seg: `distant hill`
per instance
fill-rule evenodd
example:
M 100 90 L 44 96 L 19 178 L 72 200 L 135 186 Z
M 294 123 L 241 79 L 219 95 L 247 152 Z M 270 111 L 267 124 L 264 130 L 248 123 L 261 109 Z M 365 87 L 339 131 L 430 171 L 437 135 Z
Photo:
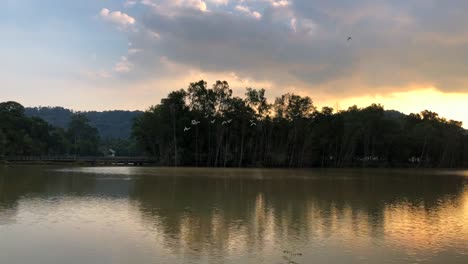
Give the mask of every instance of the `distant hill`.
M 119 110 L 98 112 L 97 111 L 81 112 L 77 112 L 61 107 L 34 107 L 32 108 L 26 108 L 24 113 L 28 116 L 37 116 L 47 121 L 52 125 L 64 128 L 67 127 L 71 117 L 75 113 L 83 113 L 90 121 L 92 126 L 96 127 L 100 134 L 101 138 L 128 138 L 131 134 L 131 130 L 134 118 L 143 113 L 140 111 L 123 111 Z

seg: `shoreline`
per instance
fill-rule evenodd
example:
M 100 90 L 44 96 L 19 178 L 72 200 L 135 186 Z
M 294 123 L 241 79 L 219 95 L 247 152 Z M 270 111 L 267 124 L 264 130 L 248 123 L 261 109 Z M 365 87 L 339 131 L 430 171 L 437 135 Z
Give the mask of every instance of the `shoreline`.
M 114 163 L 110 162 L 105 162 L 67 161 L 10 161 L 0 160 L 0 166 L 62 166 L 85 167 L 141 167 L 154 168 L 177 169 L 263 169 L 270 170 L 268 169 L 277 170 L 326 170 L 330 169 L 343 170 L 351 169 L 355 170 L 359 169 L 368 170 L 379 170 L 383 169 L 388 170 L 422 171 L 427 170 L 468 170 L 468 168 L 460 167 L 456 168 L 438 167 L 421 167 L 399 166 L 392 167 L 386 166 L 355 166 L 333 167 L 283 167 L 279 166 L 275 167 L 245 166 L 241 167 L 235 166 L 218 167 L 210 166 L 194 166 L 190 165 L 184 166 L 176 166 L 164 165 L 153 163 L 146 163 L 118 162 Z

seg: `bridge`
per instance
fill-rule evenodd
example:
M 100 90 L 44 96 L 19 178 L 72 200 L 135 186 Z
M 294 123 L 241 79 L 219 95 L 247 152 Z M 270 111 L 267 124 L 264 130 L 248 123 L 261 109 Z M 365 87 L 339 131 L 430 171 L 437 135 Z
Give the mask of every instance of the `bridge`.
M 0 158 L 0 160 L 10 163 L 21 163 L 25 164 L 44 163 L 52 164 L 69 163 L 91 165 L 132 165 L 137 166 L 148 165 L 152 165 L 156 164 L 156 159 L 149 157 L 124 157 L 102 156 L 5 156 Z

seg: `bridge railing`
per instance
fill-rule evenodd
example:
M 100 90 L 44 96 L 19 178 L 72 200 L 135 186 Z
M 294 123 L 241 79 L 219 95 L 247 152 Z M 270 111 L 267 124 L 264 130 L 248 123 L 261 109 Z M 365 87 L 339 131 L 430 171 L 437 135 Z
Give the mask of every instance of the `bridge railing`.
M 78 160 L 78 156 L 2 156 L 4 157 L 0 157 L 0 160 L 15 161 L 74 161 Z
M 6 156 L 0 157 L 0 160 L 9 161 L 35 161 L 52 162 L 56 161 L 78 162 L 80 161 L 87 162 L 139 162 L 137 163 L 146 162 L 155 162 L 155 159 L 150 157 L 119 157 L 97 156 L 82 156 L 69 155 L 65 156 Z

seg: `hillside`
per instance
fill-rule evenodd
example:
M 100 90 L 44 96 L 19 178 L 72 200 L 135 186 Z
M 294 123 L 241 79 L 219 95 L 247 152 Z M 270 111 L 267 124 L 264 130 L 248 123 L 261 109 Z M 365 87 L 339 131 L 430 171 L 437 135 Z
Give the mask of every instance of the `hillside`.
M 97 128 L 102 139 L 103 138 L 120 138 L 124 139 L 129 137 L 131 134 L 131 130 L 134 118 L 135 118 L 143 112 L 137 111 L 129 111 L 116 110 L 112 111 L 106 111 L 100 112 L 96 111 L 82 112 L 90 121 L 91 125 Z M 34 107 L 32 108 L 25 108 L 25 113 L 28 117 L 35 116 L 40 117 L 52 125 L 64 128 L 66 128 L 74 111 L 61 107 Z

